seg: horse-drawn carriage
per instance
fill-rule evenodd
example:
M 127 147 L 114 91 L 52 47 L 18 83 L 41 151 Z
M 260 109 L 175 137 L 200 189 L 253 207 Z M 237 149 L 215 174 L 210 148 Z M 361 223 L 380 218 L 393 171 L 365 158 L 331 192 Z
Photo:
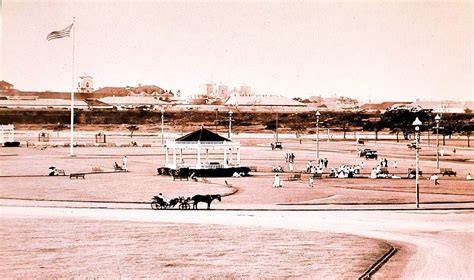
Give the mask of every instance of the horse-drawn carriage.
M 182 197 L 174 198 L 168 201 L 159 196 L 155 196 L 152 198 L 151 207 L 154 210 L 174 208 L 177 204 L 179 209 L 186 210 L 191 209 L 191 202 L 193 205 L 193 209 L 198 209 L 197 206 L 199 202 L 207 203 L 207 209 L 210 209 L 211 202 L 215 199 L 221 201 L 221 197 L 220 193 L 215 195 L 196 195 L 191 198 L 187 197 L 188 198 Z
M 190 203 L 189 203 L 191 199 L 188 197 L 189 198 L 182 197 L 174 198 L 168 201 L 158 196 L 154 196 L 151 203 L 151 208 L 155 210 L 161 209 L 174 208 L 177 204 L 179 209 L 190 209 Z

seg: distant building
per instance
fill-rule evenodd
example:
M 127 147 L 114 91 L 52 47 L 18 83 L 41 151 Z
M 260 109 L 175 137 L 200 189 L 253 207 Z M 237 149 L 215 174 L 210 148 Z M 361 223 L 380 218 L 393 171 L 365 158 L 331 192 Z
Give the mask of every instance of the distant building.
M 80 82 L 79 80 L 77 91 L 80 92 L 85 92 L 89 93 L 94 91 L 93 86 L 93 78 L 90 76 L 86 74 L 82 74 L 84 75 L 80 76 Z
M 13 85 L 3 80 L 1 81 L 0 82 L 0 90 L 12 90 L 14 88 Z
M 219 85 L 217 91 L 217 95 L 221 98 L 225 98 L 225 99 L 229 97 L 229 95 L 228 86 L 224 85 Z
M 381 103 L 367 103 L 360 106 L 360 109 L 369 112 L 374 112 L 379 111 L 383 113 L 388 110 L 395 110 L 399 108 L 406 108 L 407 105 L 411 104 L 411 102 L 383 102 Z
M 446 101 L 417 101 L 410 104 L 413 107 L 417 106 L 426 110 L 430 110 L 434 113 L 464 113 L 466 108 L 466 102 Z
M 294 100 L 283 96 L 276 96 L 270 95 L 268 96 L 232 96 L 223 104 L 230 106 L 273 106 L 306 107 L 307 105 L 303 103 Z
M 62 99 L 40 99 L 36 98 L 34 99 L 8 99 L 6 100 L 0 99 L 0 108 L 16 108 L 37 109 L 70 109 L 70 100 Z M 74 106 L 77 109 L 89 109 L 87 103 L 81 100 L 76 100 Z
M 252 94 L 251 87 L 246 85 L 242 85 L 240 88 L 240 96 L 252 96 Z
M 110 105 L 114 106 L 120 109 L 129 109 L 142 107 L 147 108 L 157 108 L 154 106 L 160 107 L 165 105 L 169 105 L 169 103 L 160 100 L 159 98 L 151 96 L 141 96 L 138 95 L 134 96 L 123 96 L 113 97 L 109 96 L 99 99 L 100 102 Z

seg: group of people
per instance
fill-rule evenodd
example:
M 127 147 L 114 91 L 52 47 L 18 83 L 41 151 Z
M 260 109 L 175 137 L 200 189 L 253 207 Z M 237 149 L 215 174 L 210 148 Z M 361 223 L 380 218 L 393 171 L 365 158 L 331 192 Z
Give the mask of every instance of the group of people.
M 360 169 L 361 169 L 360 165 L 341 165 L 336 169 L 332 168 L 330 172 L 329 177 L 334 178 L 353 178 L 354 174 L 356 174 L 360 173 Z
M 316 165 L 314 165 L 312 160 L 309 160 L 306 164 L 306 172 L 309 173 L 322 173 L 323 168 L 327 168 L 328 164 L 328 159 L 326 158 L 322 158 L 318 160 L 318 164 Z
M 285 158 L 285 162 L 290 163 L 294 163 L 295 156 L 294 153 L 286 153 Z
M 124 156 L 122 159 L 122 165 L 119 165 L 116 161 L 114 164 L 114 169 L 117 170 L 121 170 L 128 171 L 128 160 L 127 156 Z

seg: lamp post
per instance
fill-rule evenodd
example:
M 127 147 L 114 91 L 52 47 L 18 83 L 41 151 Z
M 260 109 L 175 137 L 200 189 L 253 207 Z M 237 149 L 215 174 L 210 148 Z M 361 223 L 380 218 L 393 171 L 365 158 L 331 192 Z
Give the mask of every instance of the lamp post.
M 437 114 L 435 118 L 434 117 L 436 124 L 436 136 L 437 140 L 436 149 L 436 157 L 437 169 L 439 169 L 439 129 L 440 119 L 441 119 L 439 115 Z
M 231 139 L 231 130 L 232 124 L 231 126 L 233 112 L 231 111 L 229 111 L 229 125 L 228 138 Z
M 320 112 L 318 111 L 317 110 L 316 115 L 315 113 L 317 120 L 316 118 L 317 134 L 317 159 L 319 159 L 319 124 Z
M 218 108 L 215 108 L 215 132 L 217 135 L 217 129 L 218 115 Z
M 279 126 L 278 121 L 278 112 L 276 112 L 276 132 L 275 130 L 276 134 L 276 142 L 279 142 L 278 127 Z
M 164 113 L 165 111 L 163 107 L 161 109 L 161 143 L 163 146 L 164 142 Z
M 416 208 L 419 208 L 419 150 L 421 149 L 419 145 L 420 145 L 420 127 L 422 124 L 418 117 L 417 116 L 414 122 L 413 121 L 413 126 L 415 126 L 416 146 L 415 144 L 416 156 L 416 169 L 415 173 L 416 183 Z

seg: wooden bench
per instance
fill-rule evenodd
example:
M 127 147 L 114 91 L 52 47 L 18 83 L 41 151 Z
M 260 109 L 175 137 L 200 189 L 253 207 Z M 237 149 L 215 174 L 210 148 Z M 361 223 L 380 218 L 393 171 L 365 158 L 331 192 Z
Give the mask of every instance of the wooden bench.
M 185 179 L 185 180 L 189 181 L 189 176 L 183 175 L 173 175 L 173 181 L 176 181 L 174 180 L 179 179 L 180 181 Z
M 456 176 L 457 173 L 451 168 L 440 168 L 440 174 L 444 175 L 442 176 L 448 175 L 450 177 L 451 175 Z
M 318 178 L 322 178 L 322 175 L 324 174 L 320 173 L 315 173 L 312 175 L 314 179 Z
M 253 172 L 257 172 L 257 166 L 249 166 L 250 171 Z
M 95 172 L 102 172 L 102 169 L 99 167 L 92 167 L 92 171 Z
M 143 144 L 143 147 L 151 147 L 151 144 Z
M 407 178 L 411 179 L 416 178 L 416 169 L 409 168 L 407 172 Z M 419 170 L 418 175 L 421 176 L 422 176 L 422 172 L 423 171 Z
M 287 180 L 290 181 L 296 181 L 301 180 L 301 174 L 299 173 L 295 173 L 297 174 L 292 174 L 289 176 L 288 176 Z
M 114 164 L 114 171 L 119 172 L 125 172 L 128 171 L 121 166 L 118 166 Z
M 57 174 L 63 176 L 65 176 L 65 172 L 64 169 L 57 169 Z
M 83 179 L 85 179 L 85 173 L 72 173 L 69 175 L 70 179 L 74 178 L 78 179 L 80 177 Z

